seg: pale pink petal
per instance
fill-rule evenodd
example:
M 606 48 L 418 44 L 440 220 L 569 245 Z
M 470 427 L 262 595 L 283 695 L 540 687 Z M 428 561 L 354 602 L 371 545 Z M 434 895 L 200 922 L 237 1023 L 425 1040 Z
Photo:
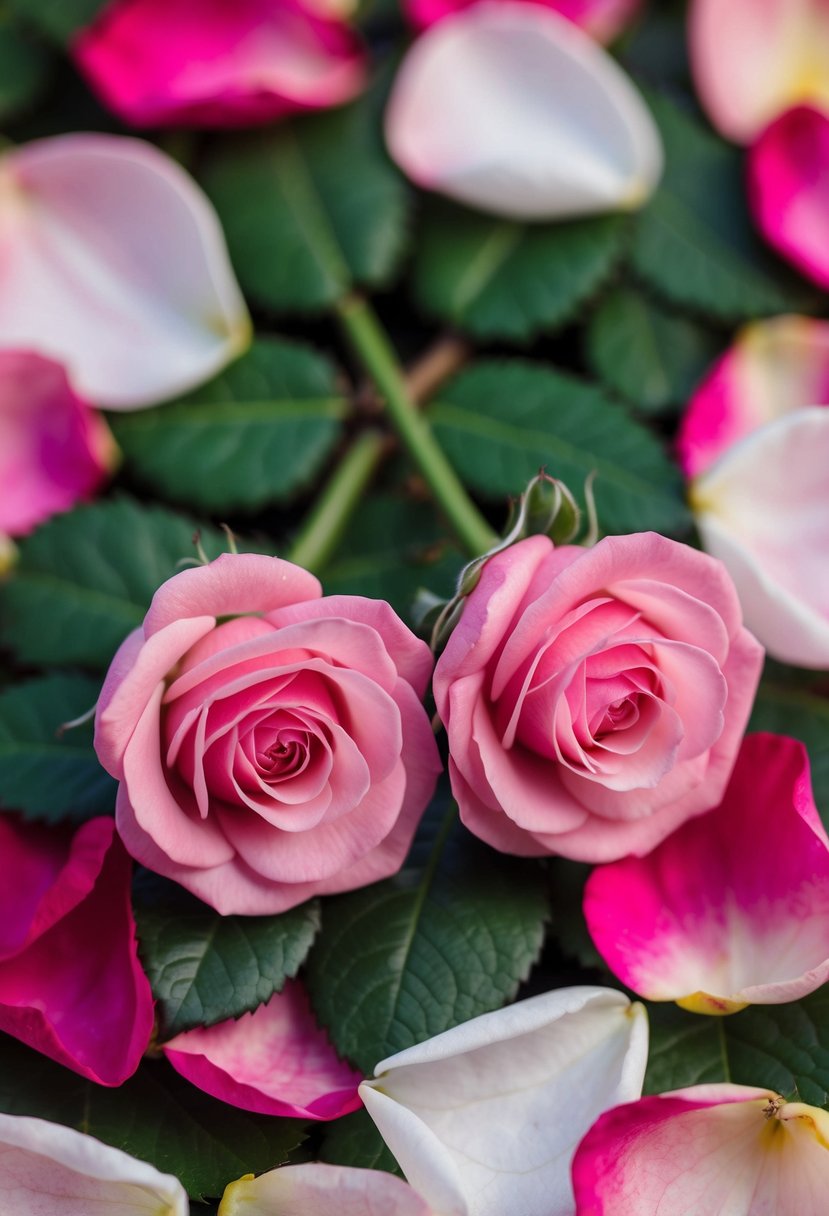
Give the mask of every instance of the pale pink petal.
M 356 1091 L 362 1077 L 339 1059 L 323 1031 L 317 1026 L 302 985 L 289 979 L 283 990 L 252 1012 L 207 1028 L 198 1028 L 182 1033 L 163 1045 L 164 1054 L 176 1070 L 201 1089 L 230 1104 L 262 1114 L 318 1119 L 333 1119 L 357 1109 L 361 1104 Z
M 5 153 L 0 164 L 0 347 L 30 349 L 62 361 L 76 390 L 95 404 L 112 409 L 135 409 L 170 398 L 210 378 L 250 343 L 250 321 L 230 264 L 217 215 L 201 190 L 177 163 L 149 143 L 115 135 L 73 133 L 28 143 Z
M 603 1109 L 639 1095 L 647 1054 L 647 1022 L 643 1007 L 630 1004 L 624 994 L 597 987 L 575 987 L 544 993 L 468 1021 L 378 1063 L 374 1079 L 359 1086 L 366 1108 L 415 1189 L 439 1212 L 459 1216 L 570 1216 L 573 1207 L 568 1165 L 577 1142 Z
M 144 622 L 145 637 L 149 637 L 168 625 L 181 619 L 206 615 L 228 617 L 239 615 L 262 614 L 290 604 L 317 599 L 321 593 L 320 581 L 304 569 L 284 559 L 257 554 L 223 554 L 207 565 L 183 570 L 164 583 L 155 594 Z
M 626 859 L 594 870 L 586 886 L 584 912 L 593 941 L 621 982 L 652 1000 L 674 1000 L 702 1012 L 726 1013 L 750 1003 L 781 1003 L 803 997 L 829 979 L 829 845 L 812 800 L 807 753 L 801 743 L 779 736 L 760 734 L 746 737 L 721 806 L 686 823 L 646 857 Z
M 824 289 L 829 288 L 829 111 L 800 106 L 786 112 L 759 137 L 749 153 L 749 199 L 754 217 L 761 232 L 769 243 L 804 274 Z M 829 20 L 826 38 L 829 43 Z
M 684 473 L 690 480 L 702 474 L 734 444 L 753 431 L 791 411 L 802 407 L 829 404 L 829 322 L 801 316 L 782 316 L 749 324 L 739 332 L 733 345 L 716 363 L 692 396 L 682 421 L 677 442 L 677 454 Z
M 583 29 L 594 38 L 603 43 L 611 43 L 638 14 L 642 6 L 642 0 L 532 0 L 542 6 L 552 9 Z M 417 28 L 424 29 L 447 16 L 469 7 L 479 0 L 404 0 L 404 8 L 408 17 Z
M 232 127 L 265 123 L 294 111 L 339 105 L 355 96 L 366 84 L 366 62 L 358 38 L 344 23 L 305 0 L 117 0 L 112 0 L 94 23 L 75 38 L 73 52 L 76 62 L 105 102 L 126 121 L 139 128 L 170 125 Z
M 662 148 L 651 114 L 623 71 L 592 39 L 559 14 L 535 4 L 501 2 L 477 4 L 432 27 L 415 42 L 398 72 L 386 115 L 386 137 L 393 158 L 414 182 L 484 211 L 521 219 L 550 219 L 641 207 L 654 188 L 662 171 Z
M 219 1208 L 219 1216 L 308 1216 L 387 1216 L 434 1216 L 430 1208 L 405 1181 L 393 1175 L 372 1169 L 361 1169 L 313 1162 L 278 1168 L 256 1178 L 248 1175 L 228 1185 Z
M 61 365 L 30 352 L 0 350 L 0 528 L 12 535 L 22 535 L 52 515 L 71 508 L 77 501 L 91 497 L 112 471 L 118 457 L 115 443 L 104 419 L 73 392 Z
M 750 144 L 766 125 L 788 108 L 803 102 L 829 103 L 829 9 L 824 0 L 724 0 L 692 0 L 689 11 L 689 44 L 694 77 L 698 95 L 713 124 L 728 138 L 742 144 Z
M 12 934 L 5 939 L 6 953 L 0 965 L 0 1028 L 87 1078 L 104 1085 L 121 1085 L 136 1069 L 149 1040 L 153 1022 L 153 1002 L 149 984 L 139 964 L 130 898 L 131 861 L 116 836 L 112 819 L 100 818 L 86 822 L 72 836 L 3 818 L 3 833 L 15 837 L 2 857 L 6 868 L 2 881 L 7 899 L 19 903 Z M 26 913 L 31 917 L 26 933 L 21 921 Z M 57 840 L 64 854 L 58 870 Z M 41 863 L 35 854 L 42 849 L 45 857 Z M 35 906 L 35 892 L 41 895 Z
M 16 1216 L 90 1216 L 94 1212 L 114 1216 L 188 1216 L 187 1194 L 176 1178 L 159 1172 L 153 1166 L 75 1130 L 38 1119 L 0 1114 L 0 1192 L 6 1210 Z
M 829 514 L 829 413 L 821 407 L 799 409 L 751 434 L 731 449 L 691 485 L 690 500 L 703 546 L 727 567 L 742 601 L 746 624 L 774 657 L 786 662 L 817 668 L 829 667 Z
M 822 1213 L 829 1187 L 829 1115 L 823 1110 L 798 1103 L 787 1103 L 773 1092 L 732 1085 L 696 1087 L 622 1105 L 601 1116 L 578 1147 L 572 1166 L 577 1216 L 730 1216 L 782 1216 L 789 1213 Z

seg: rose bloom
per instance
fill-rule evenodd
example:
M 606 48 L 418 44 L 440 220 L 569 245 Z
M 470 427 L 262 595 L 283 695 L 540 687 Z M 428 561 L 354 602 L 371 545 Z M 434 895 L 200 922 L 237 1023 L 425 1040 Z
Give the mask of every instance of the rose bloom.
M 745 728 L 761 669 L 763 650 L 742 624 L 737 594 L 722 564 L 706 555 L 654 533 L 605 538 L 592 548 L 553 545 L 545 536 L 530 537 L 488 559 L 435 671 L 434 688 L 438 712 L 448 731 L 452 786 L 465 825 L 494 848 L 520 855 L 558 854 L 589 862 L 610 861 L 630 853 L 645 854 L 688 818 L 720 802 Z
M 95 744 L 102 765 L 120 780 L 116 825 L 135 859 L 178 882 L 222 913 L 271 914 L 292 907 L 313 895 L 354 889 L 399 870 L 440 768 L 429 720 L 420 699 L 430 675 L 431 654 L 384 602 L 349 596 L 322 597 L 318 580 L 303 569 L 276 557 L 228 554 L 205 566 L 181 572 L 160 587 L 142 626 L 127 637 L 114 658 L 98 704 Z

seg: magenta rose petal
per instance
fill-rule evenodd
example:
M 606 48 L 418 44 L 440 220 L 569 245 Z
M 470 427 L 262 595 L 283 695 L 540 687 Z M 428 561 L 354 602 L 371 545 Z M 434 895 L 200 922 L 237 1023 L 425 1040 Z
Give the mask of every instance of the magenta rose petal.
M 117 447 L 103 418 L 72 390 L 62 365 L 27 351 L 0 351 L 0 530 L 16 537 L 29 532 L 35 525 L 93 495 L 111 473 L 117 457 Z
M 637 15 L 642 6 L 642 0 L 528 0 L 552 9 L 583 29 L 600 43 L 611 43 Z M 424 29 L 440 20 L 472 5 L 479 0 L 404 0 L 404 8 L 409 19 L 417 28 Z
M 119 1085 L 136 1071 L 154 1024 L 151 988 L 138 962 L 130 894 L 131 862 L 114 832 L 113 820 L 99 817 L 84 824 L 73 834 L 19 822 L 7 816 L 0 818 L 5 898 L 17 908 L 4 935 L 0 957 L 0 1028 L 76 1072 L 103 1085 Z
M 829 1116 L 825 1110 L 785 1100 L 771 1091 L 730 1084 L 696 1086 L 618 1106 L 599 1117 L 577 1148 L 573 1163 L 573 1179 L 576 1201 L 575 1216 L 684 1216 L 698 1212 L 710 1216 L 756 1216 L 789 1213 L 817 1213 L 822 1210 L 829 1185 Z
M 804 105 L 787 111 L 762 134 L 751 149 L 749 160 L 749 200 L 757 224 L 766 239 L 777 251 L 822 288 L 829 288 L 829 111 Z
M 357 1109 L 361 1104 L 356 1089 L 363 1077 L 338 1058 L 323 1031 L 317 1026 L 300 982 L 288 980 L 284 989 L 255 1011 L 207 1028 L 197 1028 L 180 1034 L 163 1046 L 164 1053 L 174 1068 L 195 1085 L 223 1101 L 257 1113 L 324 1120 L 333 1119 Z
M 650 1000 L 673 1000 L 698 1012 L 727 1013 L 752 1003 L 775 1004 L 799 999 L 829 980 L 829 844 L 812 799 L 807 752 L 801 743 L 781 736 L 761 734 L 746 737 L 721 806 L 686 823 L 645 858 L 630 857 L 595 870 L 587 882 L 584 908 L 588 927 L 599 951 L 622 982 Z
M 584 861 L 609 861 L 630 852 L 646 853 L 683 821 L 710 808 L 722 795 L 750 710 L 762 659 L 762 649 L 742 625 L 738 597 L 722 565 L 688 547 L 650 533 L 606 538 L 590 550 L 568 545 L 556 550 L 547 538 L 533 537 L 489 558 L 435 669 L 434 686 L 437 710 L 448 732 L 453 790 L 465 825 L 494 847 L 527 856 L 554 853 Z
M 340 105 L 360 92 L 366 81 L 366 61 L 358 39 L 344 22 L 325 17 L 312 3 L 296 0 L 160 0 L 112 0 L 93 24 L 77 36 L 72 47 L 75 61 L 108 106 L 133 126 L 186 126 L 235 127 L 265 123 L 295 111 Z
M 748 324 L 740 330 L 733 345 L 714 365 L 692 396 L 681 423 L 677 444 L 679 462 L 687 478 L 694 479 L 702 474 L 733 445 L 753 431 L 791 411 L 803 407 L 829 404 L 829 322 L 803 316 L 783 316 Z

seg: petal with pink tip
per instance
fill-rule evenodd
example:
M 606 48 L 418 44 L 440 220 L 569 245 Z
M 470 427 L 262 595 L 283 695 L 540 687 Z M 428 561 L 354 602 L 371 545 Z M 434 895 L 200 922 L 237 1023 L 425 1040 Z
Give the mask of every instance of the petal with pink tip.
M 745 739 L 721 806 L 688 822 L 644 858 L 631 857 L 595 869 L 586 885 L 584 912 L 593 941 L 617 977 L 631 989 L 652 1000 L 673 1000 L 700 1013 L 730 1013 L 750 1003 L 785 1003 L 807 995 L 829 980 L 829 844 L 812 799 L 807 752 L 800 742 L 778 735 L 754 734 Z
M 439 23 L 415 41 L 399 71 L 386 114 L 386 138 L 393 158 L 414 182 L 479 209 L 514 218 L 542 220 L 637 208 L 646 201 L 661 175 L 663 150 L 650 112 L 624 72 L 591 38 L 557 13 L 530 3 L 481 3 Z
M 12 535 L 22 535 L 51 516 L 94 494 L 116 464 L 117 448 L 104 419 L 74 393 L 60 364 L 26 351 L 0 351 L 0 527 Z
M 801 407 L 829 404 L 829 322 L 801 316 L 781 316 L 768 320 L 751 323 L 741 330 L 731 348 L 720 358 L 694 393 L 683 418 L 677 442 L 678 460 L 687 478 L 695 478 L 703 473 L 734 444 L 761 426 Z
M 819 407 L 799 409 L 756 431 L 732 448 L 691 485 L 690 501 L 704 549 L 725 564 L 742 602 L 746 625 L 773 656 L 782 661 L 814 668 L 829 669 L 829 565 L 825 560 L 829 547 L 829 411 Z
M 344 22 L 303 0 L 115 0 L 73 42 L 74 59 L 104 102 L 130 124 L 140 127 L 175 125 L 233 127 L 267 123 L 290 112 L 340 105 L 360 92 L 366 81 L 366 62 L 359 40 Z
M 643 1099 L 607 1112 L 595 1123 L 577 1149 L 572 1166 L 577 1216 L 684 1216 L 704 1212 L 706 1216 L 783 1216 L 788 1213 L 815 1214 L 824 1211 L 829 1183 L 829 1113 L 800 1103 L 787 1103 L 773 1092 L 735 1085 L 701 1086 Z
M 785 113 L 762 134 L 749 153 L 749 201 L 757 225 L 768 242 L 784 257 L 822 288 L 829 288 L 829 111 L 807 106 L 800 106 Z
M 130 892 L 131 862 L 115 833 L 113 820 L 104 817 L 85 822 L 73 835 L 4 817 L 0 821 L 4 847 L 2 854 L 4 900 L 13 907 L 12 926 L 4 932 L 4 956 L 0 962 L 0 1029 L 99 1084 L 120 1085 L 135 1071 L 149 1040 L 153 1022 L 153 1003 L 149 984 L 138 962 Z
M 507 1213 L 571 1216 L 573 1203 L 568 1167 L 576 1144 L 601 1111 L 640 1094 L 647 1053 L 647 1022 L 643 1007 L 631 1004 L 622 993 L 596 987 L 575 987 L 549 992 L 475 1018 L 377 1064 L 374 1081 L 364 1081 L 359 1090 L 367 1109 L 412 1185 L 437 1212 L 462 1216 L 503 1216 Z
M 35 141 L 7 152 L 0 162 L 0 347 L 30 349 L 63 361 L 77 390 L 95 404 L 112 409 L 136 409 L 168 399 L 210 378 L 248 346 L 251 323 L 230 265 L 217 215 L 199 187 L 177 163 L 146 141 L 111 135 L 75 133 Z
M 642 0 L 532 0 L 542 6 L 552 9 L 583 29 L 598 41 L 605 44 L 612 42 L 637 15 L 642 6 Z M 404 0 L 404 8 L 408 17 L 417 28 L 424 29 L 447 16 L 473 5 L 477 0 Z
M 0 1192 L 5 1210 L 17 1216 L 90 1216 L 93 1211 L 111 1216 L 188 1216 L 187 1194 L 177 1179 L 117 1149 L 70 1128 L 33 1118 L 0 1114 Z
M 197 1028 L 180 1034 L 163 1046 L 166 1057 L 177 1071 L 201 1089 L 230 1104 L 257 1113 L 324 1120 L 333 1119 L 357 1109 L 361 1104 L 356 1091 L 362 1077 L 337 1057 L 326 1036 L 315 1021 L 302 985 L 289 979 L 283 990 L 252 1012 L 207 1028 Z
M 829 9 L 824 0 L 715 0 L 692 0 L 689 12 L 689 45 L 694 79 L 700 99 L 713 124 L 726 137 L 740 144 L 750 144 L 766 125 L 788 109 L 802 102 L 829 103 Z
M 251 1174 L 228 1185 L 219 1208 L 219 1216 L 312 1216 L 381 1216 L 433 1216 L 431 1209 L 404 1180 L 379 1170 L 354 1168 L 314 1162 L 278 1168 L 256 1178 Z

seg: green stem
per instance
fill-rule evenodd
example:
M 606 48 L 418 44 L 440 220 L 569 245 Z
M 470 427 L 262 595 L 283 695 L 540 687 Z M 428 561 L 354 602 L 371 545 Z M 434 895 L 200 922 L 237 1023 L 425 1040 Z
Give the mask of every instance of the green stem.
M 355 351 L 383 398 L 395 429 L 433 493 L 460 540 L 473 557 L 484 553 L 497 541 L 497 537 L 471 500 L 433 435 L 428 422 L 417 410 L 407 390 L 403 373 L 391 344 L 369 302 L 359 295 L 348 295 L 337 304 L 337 311 L 342 325 Z
M 340 460 L 330 480 L 304 520 L 287 556 L 289 560 L 311 571 L 320 571 L 335 549 L 355 508 L 366 490 L 382 458 L 386 444 L 385 436 L 379 430 L 371 429 L 363 432 L 353 443 Z

